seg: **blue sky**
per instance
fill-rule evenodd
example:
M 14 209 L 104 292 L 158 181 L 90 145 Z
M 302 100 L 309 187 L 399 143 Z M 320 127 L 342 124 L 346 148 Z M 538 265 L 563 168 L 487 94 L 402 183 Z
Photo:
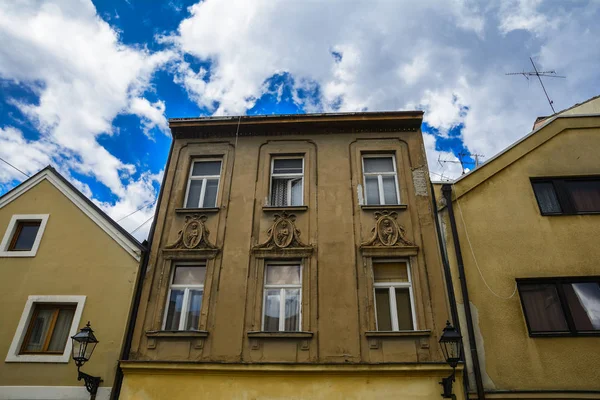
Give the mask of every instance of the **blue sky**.
M 530 55 L 543 70 L 553 69 L 569 78 L 547 80 L 547 88 L 558 111 L 598 94 L 600 51 L 598 44 L 600 3 L 591 1 L 560 2 L 539 0 L 504 0 L 492 5 L 470 0 L 438 1 L 354 1 L 351 8 L 342 0 L 315 2 L 272 0 L 207 0 L 203 1 L 79 0 L 28 0 L 0 4 L 0 87 L 0 157 L 30 175 L 50 163 L 117 220 L 143 206 L 148 206 L 120 222 L 142 240 L 146 235 L 170 142 L 167 118 L 193 116 L 424 109 L 423 133 L 432 179 L 458 177 L 457 153 L 478 153 L 490 157 L 530 131 L 535 117 L 551 113 L 538 83 L 504 73 L 530 69 Z M 26 177 L 0 161 L 0 195 Z

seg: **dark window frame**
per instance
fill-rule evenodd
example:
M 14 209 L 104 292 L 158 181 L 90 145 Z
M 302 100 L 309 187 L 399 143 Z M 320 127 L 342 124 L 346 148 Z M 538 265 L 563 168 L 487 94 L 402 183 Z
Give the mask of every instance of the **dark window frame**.
M 600 214 L 600 210 L 596 211 L 577 211 L 574 204 L 571 201 L 569 193 L 565 186 L 565 182 L 570 181 L 584 181 L 588 180 L 595 181 L 600 181 L 600 175 L 586 175 L 584 176 L 571 176 L 549 177 L 534 177 L 530 178 L 531 186 L 539 209 L 542 216 L 576 215 L 593 215 Z M 543 212 L 541 207 L 539 198 L 534 186 L 535 183 L 548 183 L 552 184 L 560 206 L 561 208 L 561 212 Z
M 22 251 L 32 251 L 33 248 L 42 223 L 42 220 L 17 220 L 15 230 L 11 238 L 7 248 L 7 251 L 17 252 Z M 37 226 L 38 228 L 31 247 L 27 249 L 15 249 L 16 244 L 20 236 L 22 231 L 25 226 Z
M 593 337 L 600 336 L 600 331 L 578 331 L 575 326 L 575 323 L 570 311 L 566 295 L 562 286 L 564 284 L 595 282 L 600 283 L 600 276 L 584 276 L 580 277 L 564 277 L 542 278 L 516 278 L 522 310 L 530 337 L 536 338 L 543 337 Z M 565 320 L 566 320 L 569 332 L 532 332 L 521 292 L 522 284 L 554 284 L 556 288 Z

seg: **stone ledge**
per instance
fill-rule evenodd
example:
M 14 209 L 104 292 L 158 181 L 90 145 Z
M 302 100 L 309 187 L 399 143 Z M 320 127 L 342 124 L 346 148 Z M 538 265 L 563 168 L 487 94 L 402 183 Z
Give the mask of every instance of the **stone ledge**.
M 389 338 L 402 337 L 426 337 L 431 336 L 431 330 L 416 330 L 412 331 L 369 331 L 365 332 L 365 337 L 377 337 L 384 338 L 391 337 Z
M 179 338 L 183 339 L 190 338 L 204 338 L 208 337 L 208 331 L 196 330 L 192 331 L 146 331 L 146 336 L 152 338 Z
M 312 338 L 314 334 L 313 332 L 302 331 L 296 332 L 275 332 L 255 331 L 251 331 L 246 333 L 249 338 L 274 338 L 278 339 L 282 338 L 293 339 L 301 339 Z

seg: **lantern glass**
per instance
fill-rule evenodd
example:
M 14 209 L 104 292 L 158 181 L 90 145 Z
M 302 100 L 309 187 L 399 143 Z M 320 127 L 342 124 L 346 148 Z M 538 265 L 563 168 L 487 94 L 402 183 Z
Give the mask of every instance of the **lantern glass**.
M 442 351 L 447 362 L 452 368 L 456 368 L 461 358 L 462 344 L 462 337 L 458 331 L 448 322 L 447 322 L 446 326 L 443 331 L 443 333 L 439 341 Z
M 72 355 L 73 359 L 78 367 L 80 367 L 91 358 L 91 356 L 98 342 L 90 326 L 89 321 L 88 324 L 77 333 L 76 335 L 72 336 Z

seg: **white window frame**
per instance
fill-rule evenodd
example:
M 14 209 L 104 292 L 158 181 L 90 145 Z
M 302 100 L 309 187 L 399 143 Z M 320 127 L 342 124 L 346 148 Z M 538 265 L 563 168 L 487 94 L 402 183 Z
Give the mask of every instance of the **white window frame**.
M 303 278 L 303 267 L 301 262 L 275 261 L 270 261 L 266 263 L 265 262 L 263 284 L 263 297 L 261 317 L 261 326 L 263 331 L 265 331 L 265 310 L 267 297 L 266 294 L 267 290 L 280 289 L 279 325 L 278 330 L 280 332 L 285 332 L 285 289 L 299 289 L 300 296 L 299 297 L 300 310 L 299 315 L 298 332 L 302 331 L 302 304 L 303 292 L 302 288 Z M 266 284 L 267 276 L 267 268 L 272 265 L 276 266 L 281 265 L 300 266 L 300 284 Z
M 30 295 L 26 303 L 6 358 L 5 362 L 56 363 L 68 363 L 71 357 L 72 342 L 69 338 L 77 333 L 86 299 L 86 296 L 52 295 Z M 76 306 L 67 341 L 62 355 L 28 354 L 19 354 L 33 315 L 36 304 L 45 304 L 43 303 L 60 304 L 75 304 Z
M 185 327 L 187 322 L 189 307 L 189 298 L 191 290 L 202 290 L 202 304 L 204 304 L 205 296 L 205 283 L 195 285 L 173 284 L 173 280 L 177 266 L 205 266 L 205 281 L 207 274 L 207 262 L 204 260 L 196 262 L 179 262 L 174 264 L 170 275 L 169 284 L 169 289 L 167 295 L 162 327 L 166 330 L 166 324 L 168 316 L 168 308 L 172 289 L 184 289 L 184 295 L 182 301 L 182 309 L 179 324 L 177 331 L 186 331 Z
M 272 196 L 273 182 L 274 178 L 283 179 L 290 179 L 288 182 L 287 194 L 288 192 L 287 204 L 282 207 L 303 206 L 304 204 L 304 181 L 305 163 L 304 156 L 275 156 L 277 157 L 272 157 L 271 162 L 270 170 L 269 195 L 268 199 L 271 206 L 276 206 L 271 203 Z M 283 160 L 286 159 L 302 159 L 302 173 L 274 174 L 274 166 L 275 160 Z M 301 187 L 302 199 L 301 204 L 296 205 L 292 205 L 292 197 L 291 193 L 292 187 L 292 179 L 300 177 L 301 183 Z
M 395 184 L 397 199 L 397 203 L 391 205 L 396 205 L 401 204 L 399 189 L 398 175 L 397 172 L 396 158 L 394 154 L 364 154 L 361 159 L 362 165 L 365 205 L 386 205 L 383 187 L 383 176 L 394 176 L 395 180 Z M 365 173 L 365 167 L 364 162 L 365 158 L 391 158 L 393 163 L 393 172 L 377 172 Z M 379 204 L 369 204 L 368 201 L 366 179 L 366 177 L 376 176 L 378 179 L 378 186 L 380 202 Z
M 376 329 L 379 331 L 377 316 L 377 312 L 376 289 L 381 288 L 389 288 L 389 297 L 392 326 L 392 331 L 400 331 L 398 320 L 395 290 L 397 288 L 409 289 L 409 293 L 411 308 L 413 330 L 418 330 L 417 327 L 416 314 L 413 289 L 411 270 L 409 261 L 404 259 L 378 259 L 372 261 L 373 272 L 373 295 L 376 325 Z M 386 282 L 376 283 L 374 271 L 376 264 L 389 263 L 393 263 L 406 263 L 408 282 Z
M 2 240 L 0 243 L 0 257 L 34 257 L 37 253 L 49 216 L 49 214 L 17 214 L 12 216 L 7 229 Z M 33 244 L 31 250 L 27 251 L 9 251 L 8 248 L 18 225 L 20 221 L 40 221 L 40 226 Z
M 188 207 L 191 208 L 206 208 L 201 206 L 204 202 L 207 180 L 212 179 L 218 179 L 217 188 L 217 195 L 215 199 L 215 205 L 212 207 L 205 207 L 208 208 L 218 207 L 219 196 L 219 192 L 221 181 L 221 177 L 223 169 L 223 158 L 195 158 L 197 159 L 192 159 L 189 171 L 186 192 L 184 197 L 184 201 L 183 208 L 187 208 L 188 198 L 192 180 L 201 180 L 203 181 L 197 207 Z M 220 166 L 219 175 L 194 176 L 192 175 L 195 162 L 213 162 L 215 161 L 220 161 Z

